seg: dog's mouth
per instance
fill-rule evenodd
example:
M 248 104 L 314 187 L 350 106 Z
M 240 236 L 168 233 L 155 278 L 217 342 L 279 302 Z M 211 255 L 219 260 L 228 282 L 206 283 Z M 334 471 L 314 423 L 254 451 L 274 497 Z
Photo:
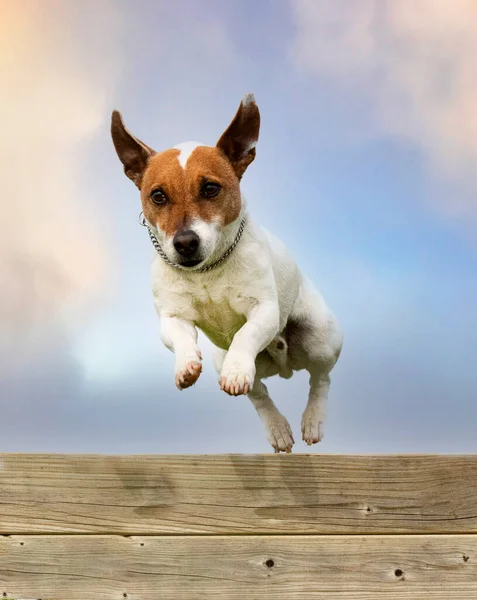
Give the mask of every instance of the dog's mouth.
M 185 261 L 179 263 L 180 266 L 186 268 L 192 268 L 200 264 L 200 263 L 204 261 L 201 259 L 197 259 L 193 260 L 189 260 Z

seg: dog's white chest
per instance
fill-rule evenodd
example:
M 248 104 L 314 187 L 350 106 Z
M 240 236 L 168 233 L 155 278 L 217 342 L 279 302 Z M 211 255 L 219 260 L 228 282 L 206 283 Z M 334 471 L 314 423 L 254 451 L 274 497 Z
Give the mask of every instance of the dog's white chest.
M 223 349 L 228 349 L 237 331 L 243 326 L 246 321 L 246 317 L 234 310 L 227 299 L 223 299 L 218 302 L 208 302 L 194 301 L 193 304 L 196 314 L 196 325 L 215 345 Z
M 190 301 L 194 310 L 196 326 L 217 346 L 224 349 L 228 349 L 236 332 L 243 326 L 246 321 L 244 314 L 246 307 L 241 307 L 236 299 L 232 302 L 230 296 L 228 286 L 219 285 L 221 286 L 213 285 L 209 286 L 205 285 L 196 288 L 190 298 Z

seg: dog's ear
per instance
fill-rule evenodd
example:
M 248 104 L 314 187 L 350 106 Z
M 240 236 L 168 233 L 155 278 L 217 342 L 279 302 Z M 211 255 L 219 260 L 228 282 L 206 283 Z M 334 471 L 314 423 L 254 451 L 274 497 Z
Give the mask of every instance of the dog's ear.
M 120 111 L 114 110 L 112 114 L 111 123 L 111 133 L 114 145 L 118 156 L 124 167 L 124 171 L 127 177 L 131 179 L 140 190 L 143 175 L 150 157 L 157 153 L 149 147 L 131 134 L 125 126 Z
M 258 140 L 260 125 L 260 113 L 253 94 L 246 94 L 243 98 L 236 114 L 229 126 L 218 141 L 217 146 L 226 156 L 232 165 L 237 176 L 240 179 L 248 166 L 254 159 L 256 152 L 255 147 Z

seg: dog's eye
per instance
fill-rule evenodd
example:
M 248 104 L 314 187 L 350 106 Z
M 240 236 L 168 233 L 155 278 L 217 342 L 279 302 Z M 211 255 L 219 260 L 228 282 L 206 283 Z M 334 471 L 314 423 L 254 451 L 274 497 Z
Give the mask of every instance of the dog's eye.
M 167 197 L 162 189 L 156 189 L 151 192 L 150 197 L 151 199 L 156 205 L 161 206 L 167 203 L 168 200 Z
M 210 199 L 216 197 L 219 193 L 222 187 L 218 184 L 213 182 L 207 182 L 202 185 L 200 192 L 201 196 L 206 199 Z

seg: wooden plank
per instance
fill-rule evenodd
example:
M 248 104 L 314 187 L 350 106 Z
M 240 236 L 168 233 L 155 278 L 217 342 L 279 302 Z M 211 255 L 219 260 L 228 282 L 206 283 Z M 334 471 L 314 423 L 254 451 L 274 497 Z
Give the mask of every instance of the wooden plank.
M 0 533 L 44 533 L 205 534 L 282 534 L 477 533 L 477 456 L 374 456 L 292 455 L 242 456 L 136 456 L 0 455 Z
M 34 598 L 62 600 L 107 600 L 127 598 L 131 600 L 197 600 L 217 598 L 231 600 L 334 600 L 428 599 L 429 593 L 434 598 L 445 600 L 464 600 L 477 598 L 477 535 L 452 536 L 225 536 L 173 536 L 169 537 L 75 536 L 49 536 L 16 536 L 0 539 L 0 595 L 9 598 Z

